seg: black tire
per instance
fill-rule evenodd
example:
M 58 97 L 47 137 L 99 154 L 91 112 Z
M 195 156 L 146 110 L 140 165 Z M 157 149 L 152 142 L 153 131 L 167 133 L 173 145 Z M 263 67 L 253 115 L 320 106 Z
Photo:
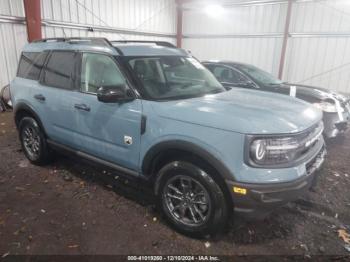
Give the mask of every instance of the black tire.
M 180 161 L 173 161 L 161 168 L 158 174 L 158 179 L 156 183 L 157 187 L 157 192 L 158 205 L 169 223 L 178 231 L 183 234 L 193 237 L 201 238 L 207 236 L 214 236 L 221 232 L 226 228 L 229 216 L 227 203 L 223 191 L 220 187 L 208 172 L 198 166 L 188 162 Z M 182 195 L 177 191 L 172 191 L 178 186 L 183 188 Z M 186 191 L 182 185 L 187 183 L 186 189 L 191 192 L 186 196 Z M 175 192 L 175 197 L 181 196 L 181 200 L 173 197 Z M 192 191 L 187 188 L 193 187 Z
M 44 165 L 50 162 L 52 155 L 51 151 L 46 141 L 44 133 L 40 127 L 35 119 L 31 117 L 25 117 L 20 120 L 19 127 L 19 136 L 24 154 L 30 162 L 36 165 Z M 28 142 L 28 133 L 32 132 L 32 137 L 34 137 L 32 143 Z

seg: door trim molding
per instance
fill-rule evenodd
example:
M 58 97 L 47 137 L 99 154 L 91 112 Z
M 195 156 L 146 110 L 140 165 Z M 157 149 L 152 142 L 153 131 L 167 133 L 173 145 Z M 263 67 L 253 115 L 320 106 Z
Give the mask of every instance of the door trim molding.
M 110 168 L 123 173 L 130 175 L 134 177 L 139 177 L 139 173 L 137 171 L 124 167 L 118 165 L 108 161 L 99 158 L 81 151 L 80 151 L 53 141 L 49 139 L 47 139 L 48 144 L 54 148 L 66 151 L 75 155 L 76 156 L 81 157 L 87 160 L 89 160 L 102 165 Z

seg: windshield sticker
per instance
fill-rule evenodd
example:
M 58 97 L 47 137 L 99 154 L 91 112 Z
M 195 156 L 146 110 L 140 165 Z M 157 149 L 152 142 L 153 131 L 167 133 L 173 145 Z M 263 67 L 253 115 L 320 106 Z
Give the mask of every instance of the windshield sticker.
M 335 103 L 336 105 L 337 111 L 339 118 L 340 121 L 344 121 L 344 118 L 342 112 L 343 111 L 340 103 L 339 100 L 335 99 Z
M 291 97 L 295 97 L 296 95 L 296 86 L 290 86 L 290 95 Z

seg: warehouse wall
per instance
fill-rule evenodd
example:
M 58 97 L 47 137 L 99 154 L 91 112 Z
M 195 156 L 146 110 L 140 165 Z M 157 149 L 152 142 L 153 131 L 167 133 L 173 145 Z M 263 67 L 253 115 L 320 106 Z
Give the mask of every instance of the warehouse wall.
M 27 37 L 26 26 L 23 24 L 9 22 L 9 21 L 0 19 L 0 88 L 9 83 L 10 79 L 14 77 L 16 73 L 18 60 L 20 56 L 21 49 L 27 41 Z M 23 1 L 12 0 L 0 0 L 0 15 L 17 16 L 23 16 L 24 12 Z
M 281 50 L 282 42 L 282 35 L 286 10 L 286 4 L 269 5 L 239 6 L 226 9 L 225 13 L 217 17 L 211 17 L 200 11 L 184 11 L 184 26 L 183 31 L 185 38 L 183 42 L 184 48 L 191 50 L 194 55 L 201 59 L 223 59 L 247 62 L 254 64 L 271 72 L 277 75 L 278 69 L 278 61 Z
M 290 35 L 288 42 L 283 80 L 288 81 L 320 86 L 334 90 L 350 93 L 350 42 L 350 5 L 348 0 L 317 0 L 313 2 L 296 1 L 293 5 L 290 29 Z M 287 2 L 283 3 L 274 3 L 265 5 L 233 6 L 229 7 L 223 15 L 218 17 L 211 17 L 201 11 L 195 10 L 186 10 L 184 17 L 184 48 L 191 50 L 194 55 L 201 59 L 225 59 L 250 63 L 260 67 L 272 73 L 277 77 L 279 67 L 284 27 L 287 10 Z
M 325 87 L 334 90 L 350 93 L 350 1 L 346 0 L 330 0 L 326 1 L 319 1 L 314 3 L 302 2 L 297 3 L 293 8 L 291 26 L 292 37 L 289 39 L 284 79 L 290 81 L 295 81 L 307 84 Z
M 112 27 L 121 29 L 148 32 L 151 36 L 146 36 L 134 34 L 126 34 L 118 33 L 107 30 L 97 30 L 94 32 L 90 32 L 85 29 L 74 29 L 51 26 L 49 25 L 44 27 L 44 33 L 45 37 L 72 36 L 104 36 L 115 40 L 127 38 L 131 39 L 135 38 L 140 39 L 159 39 L 174 42 L 174 37 L 155 36 L 151 34 L 175 35 L 176 27 L 175 2 L 171 0 L 121 0 L 117 1 L 113 0 L 42 0 L 42 15 L 44 20 L 69 22 L 87 26 L 91 26 Z
M 327 88 L 350 93 L 350 58 L 350 5 L 348 0 L 320 0 L 313 2 L 307 2 L 299 1 L 294 3 L 284 71 L 283 80 L 321 86 Z M 284 25 L 287 7 L 287 3 L 275 3 L 267 5 L 231 6 L 224 15 L 217 17 L 209 17 L 201 11 L 191 10 L 184 11 L 184 35 L 183 46 L 200 59 L 230 59 L 254 64 L 272 73 L 277 76 L 281 50 Z M 76 36 L 102 36 L 112 39 L 157 39 L 175 42 L 176 20 L 174 0 L 42 0 L 42 15 L 46 24 L 43 28 L 43 37 Z M 26 42 L 26 28 L 23 21 L 24 13 L 23 0 L 0 0 L 0 69 L 0 86 L 6 85 L 15 74 L 21 49 Z M 88 32 L 87 27 L 98 27 L 94 32 Z M 3 17 L 16 17 L 15 21 Z M 115 27 L 121 30 L 116 32 Z M 125 30 L 130 31 L 126 35 Z
M 44 24 L 43 28 L 43 37 L 84 36 L 97 36 L 106 37 L 111 40 L 126 39 L 145 39 L 169 41 L 175 43 L 176 21 L 176 13 L 175 2 L 172 0 L 64 0 L 41 0 L 41 11 Z M 21 50 L 27 41 L 26 27 L 23 21 L 24 15 L 24 11 L 23 0 L 0 0 L 0 87 L 4 86 L 15 76 L 17 65 Z M 95 30 L 92 32 L 86 29 L 91 27 Z M 9 19 L 14 16 L 17 19 Z

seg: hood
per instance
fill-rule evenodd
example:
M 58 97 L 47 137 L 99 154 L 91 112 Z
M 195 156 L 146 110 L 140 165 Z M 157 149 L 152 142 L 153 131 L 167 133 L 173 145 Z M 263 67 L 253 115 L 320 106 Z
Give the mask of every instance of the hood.
M 172 101 L 153 103 L 153 108 L 161 117 L 225 130 L 247 134 L 274 134 L 298 132 L 306 129 L 310 127 L 321 120 L 323 113 L 310 104 L 288 96 L 259 91 L 240 89 L 239 88 L 213 95 L 208 95 L 203 97 Z

